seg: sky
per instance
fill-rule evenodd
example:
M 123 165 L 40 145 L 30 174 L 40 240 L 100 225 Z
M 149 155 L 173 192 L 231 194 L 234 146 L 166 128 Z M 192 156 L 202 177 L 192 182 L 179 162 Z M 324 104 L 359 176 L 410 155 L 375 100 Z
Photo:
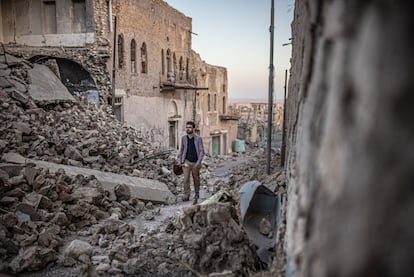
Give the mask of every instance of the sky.
M 228 91 L 229 99 L 247 99 L 268 100 L 269 88 L 270 45 L 271 5 L 271 0 L 164 0 L 170 5 L 192 19 L 192 31 L 198 35 L 192 35 L 192 49 L 197 52 L 206 63 L 213 65 L 226 67 L 228 75 Z M 282 101 L 284 92 L 285 70 L 290 68 L 291 45 L 282 46 L 282 44 L 290 42 L 291 34 L 291 23 L 293 18 L 294 0 L 274 0 L 275 5 L 274 22 L 274 57 L 273 61 L 274 67 L 274 99 Z

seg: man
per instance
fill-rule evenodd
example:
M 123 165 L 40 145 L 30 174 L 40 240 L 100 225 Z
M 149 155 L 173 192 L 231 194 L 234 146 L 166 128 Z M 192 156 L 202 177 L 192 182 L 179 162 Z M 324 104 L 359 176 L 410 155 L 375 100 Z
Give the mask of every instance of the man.
M 183 165 L 184 179 L 184 194 L 183 201 L 188 201 L 190 197 L 190 173 L 192 174 L 195 194 L 193 204 L 197 203 L 199 197 L 200 181 L 200 175 L 201 163 L 203 159 L 204 155 L 204 150 L 202 138 L 198 135 L 194 133 L 195 123 L 189 120 L 186 124 L 186 133 L 181 139 L 181 144 L 179 154 L 179 161 L 182 167 Z

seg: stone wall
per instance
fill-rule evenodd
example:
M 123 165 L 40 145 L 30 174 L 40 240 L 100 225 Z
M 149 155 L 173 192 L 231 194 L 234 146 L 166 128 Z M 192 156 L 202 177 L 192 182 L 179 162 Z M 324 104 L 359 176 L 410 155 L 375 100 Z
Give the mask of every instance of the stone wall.
M 21 44 L 13 38 L 17 35 L 10 35 L 9 38 L 5 37 L 1 37 L 2 41 L 7 52 L 14 55 L 29 59 L 35 56 L 46 56 L 56 58 L 61 58 L 68 59 L 77 63 L 90 73 L 101 95 L 109 95 L 111 90 L 110 74 L 107 65 L 110 61 L 112 51 L 110 42 L 107 34 L 109 21 L 108 16 L 108 4 L 106 0 L 101 0 L 93 1 L 87 0 L 86 5 L 89 13 L 87 26 L 90 29 L 94 27 L 94 39 L 92 43 L 79 43 L 79 45 L 68 47 L 64 44 L 58 45 L 49 45 L 46 39 L 43 46 L 32 45 L 28 43 Z M 48 38 L 55 37 L 55 41 L 64 36 L 69 37 L 62 41 L 69 40 L 74 33 L 68 33 L 66 34 L 50 34 Z M 39 15 L 28 14 L 33 18 Z M 12 24 L 12 19 L 9 19 L 9 24 Z M 5 9 L 4 4 L 0 8 Z M 12 2 L 8 1 L 10 7 Z M 2 26 L 8 28 L 7 24 Z M 7 12 L 7 10 L 2 10 L 2 12 Z
M 287 110 L 288 137 L 287 148 L 288 207 L 286 240 L 287 256 L 286 276 L 413 276 L 414 244 L 414 188 L 414 130 L 412 121 L 414 117 L 414 80 L 412 70 L 414 63 L 414 40 L 411 34 L 414 24 L 412 13 L 414 5 L 412 1 L 374 1 L 305 0 L 296 1 L 294 19 L 292 26 L 293 44 L 292 63 Z
M 232 141 L 236 136 L 236 125 L 229 121 L 220 121 L 219 116 L 227 105 L 227 69 L 207 64 L 191 49 L 192 19 L 170 6 L 164 0 L 138 1 L 122 0 L 116 1 L 98 0 L 85 2 L 88 15 L 85 21 L 92 41 L 72 42 L 76 45 L 52 44 L 50 39 L 58 43 L 63 35 L 68 42 L 76 34 L 65 29 L 66 33 L 43 34 L 43 28 L 38 36 L 45 36 L 40 45 L 19 43 L 15 38 L 18 34 L 10 27 L 16 21 L 30 29 L 44 25 L 22 20 L 9 11 L 17 9 L 16 3 L 9 0 L 1 1 L 0 12 L 9 16 L 2 21 L 2 31 L 15 32 L 0 37 L 5 46 L 7 52 L 27 59 L 40 56 L 74 61 L 90 73 L 101 96 L 101 101 L 106 103 L 112 97 L 112 87 L 115 83 L 116 104 L 121 103 L 121 108 L 117 108 L 116 112 L 121 121 L 138 129 L 144 134 L 159 134 L 155 141 L 164 147 L 169 147 L 168 142 L 174 135 L 179 140 L 179 134 L 185 130 L 185 121 L 194 120 L 201 124 L 200 128 L 208 146 L 211 131 L 227 133 L 227 142 L 223 139 L 222 143 L 227 143 L 229 149 Z M 171 83 L 189 87 L 196 85 L 208 88 L 210 90 L 174 89 L 168 91 L 162 89 L 163 83 L 168 81 L 168 76 L 175 73 L 175 81 Z M 207 115 L 206 96 L 205 92 L 217 95 L 217 112 Z M 78 22 L 68 14 L 56 13 L 56 21 L 61 25 L 67 27 Z M 147 68 L 146 72 L 141 71 L 141 48 L 144 42 L 146 46 Z M 119 37 L 123 37 L 122 66 L 119 66 Z M 56 6 L 61 11 L 72 4 L 69 0 L 58 2 Z M 28 8 L 23 12 L 30 17 L 36 17 L 31 6 L 23 6 Z M 132 61 L 131 41 L 135 41 L 135 63 Z M 177 106 L 177 113 L 171 118 L 168 112 L 172 106 Z M 167 51 L 170 51 L 171 67 L 167 65 Z M 132 64 L 136 64 L 136 70 L 132 70 Z M 115 79 L 111 78 L 114 72 Z
M 232 147 L 232 143 L 237 137 L 237 120 L 232 119 L 228 120 L 219 117 L 228 114 L 227 108 L 228 104 L 228 77 L 226 68 L 209 64 L 202 60 L 198 53 L 192 51 L 190 62 L 190 68 L 192 69 L 190 73 L 191 79 L 198 87 L 207 89 L 197 90 L 197 103 L 195 121 L 200 127 L 200 133 L 204 140 L 206 153 L 213 154 L 212 144 L 213 136 L 220 136 L 220 145 L 219 154 L 230 154 Z
M 176 66 L 178 67 L 180 56 L 185 61 L 190 58 L 191 44 L 191 19 L 169 6 L 163 1 L 123 1 L 116 1 L 114 16 L 117 16 L 117 34 L 122 36 L 124 40 L 124 60 L 125 66 L 116 68 L 116 87 L 125 90 L 129 96 L 134 95 L 153 97 L 160 97 L 160 81 L 167 81 L 167 75 L 166 62 L 164 73 L 162 73 L 162 58 L 161 53 L 164 49 L 164 59 L 166 59 L 166 52 L 169 48 L 171 52 L 171 63 L 174 55 L 176 58 Z M 141 47 L 144 42 L 146 44 L 148 69 L 147 73 L 141 73 Z M 137 72 L 132 72 L 131 67 L 131 41 L 134 39 L 136 43 L 136 64 Z M 118 66 L 118 50 L 116 56 Z

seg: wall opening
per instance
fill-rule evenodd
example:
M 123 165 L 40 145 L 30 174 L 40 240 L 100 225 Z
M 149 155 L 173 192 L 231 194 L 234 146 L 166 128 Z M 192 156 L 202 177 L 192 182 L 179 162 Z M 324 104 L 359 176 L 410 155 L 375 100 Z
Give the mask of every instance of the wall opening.
M 213 136 L 212 139 L 212 156 L 218 156 L 220 153 L 220 136 Z
M 137 73 L 136 62 L 136 43 L 134 39 L 132 39 L 131 42 L 130 46 L 130 50 L 131 68 L 131 73 Z
M 43 1 L 43 30 L 45 34 L 56 34 L 57 32 L 56 8 L 56 2 L 54 1 Z
M 29 59 L 30 62 L 40 64 L 44 64 L 48 66 L 58 77 L 72 95 L 85 98 L 87 102 L 92 104 L 99 105 L 99 92 L 96 86 L 95 82 L 88 71 L 84 69 L 81 65 L 71 60 L 63 58 L 59 58 L 47 56 L 35 56 Z
M 86 9 L 85 0 L 72 0 L 72 32 L 75 33 L 83 33 L 87 31 L 86 24 L 86 17 L 87 19 L 86 13 Z
M 147 73 L 148 71 L 148 65 L 147 50 L 146 43 L 144 42 L 141 47 L 141 73 Z

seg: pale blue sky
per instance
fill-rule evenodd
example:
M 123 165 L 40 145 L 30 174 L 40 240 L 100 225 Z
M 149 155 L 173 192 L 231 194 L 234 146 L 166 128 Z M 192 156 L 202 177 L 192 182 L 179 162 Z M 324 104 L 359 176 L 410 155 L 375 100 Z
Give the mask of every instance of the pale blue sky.
M 270 41 L 270 21 L 271 0 L 165 0 L 168 4 L 192 19 L 192 31 L 198 35 L 192 35 L 192 48 L 209 64 L 226 67 L 228 71 L 228 80 L 229 84 L 228 91 L 230 99 L 268 99 L 269 87 Z M 290 68 L 291 45 L 282 47 L 282 43 L 288 43 L 291 36 L 291 23 L 293 18 L 294 0 L 275 0 L 274 59 L 275 74 L 274 81 L 274 95 L 276 99 L 283 99 L 283 90 L 285 74 L 285 70 Z

